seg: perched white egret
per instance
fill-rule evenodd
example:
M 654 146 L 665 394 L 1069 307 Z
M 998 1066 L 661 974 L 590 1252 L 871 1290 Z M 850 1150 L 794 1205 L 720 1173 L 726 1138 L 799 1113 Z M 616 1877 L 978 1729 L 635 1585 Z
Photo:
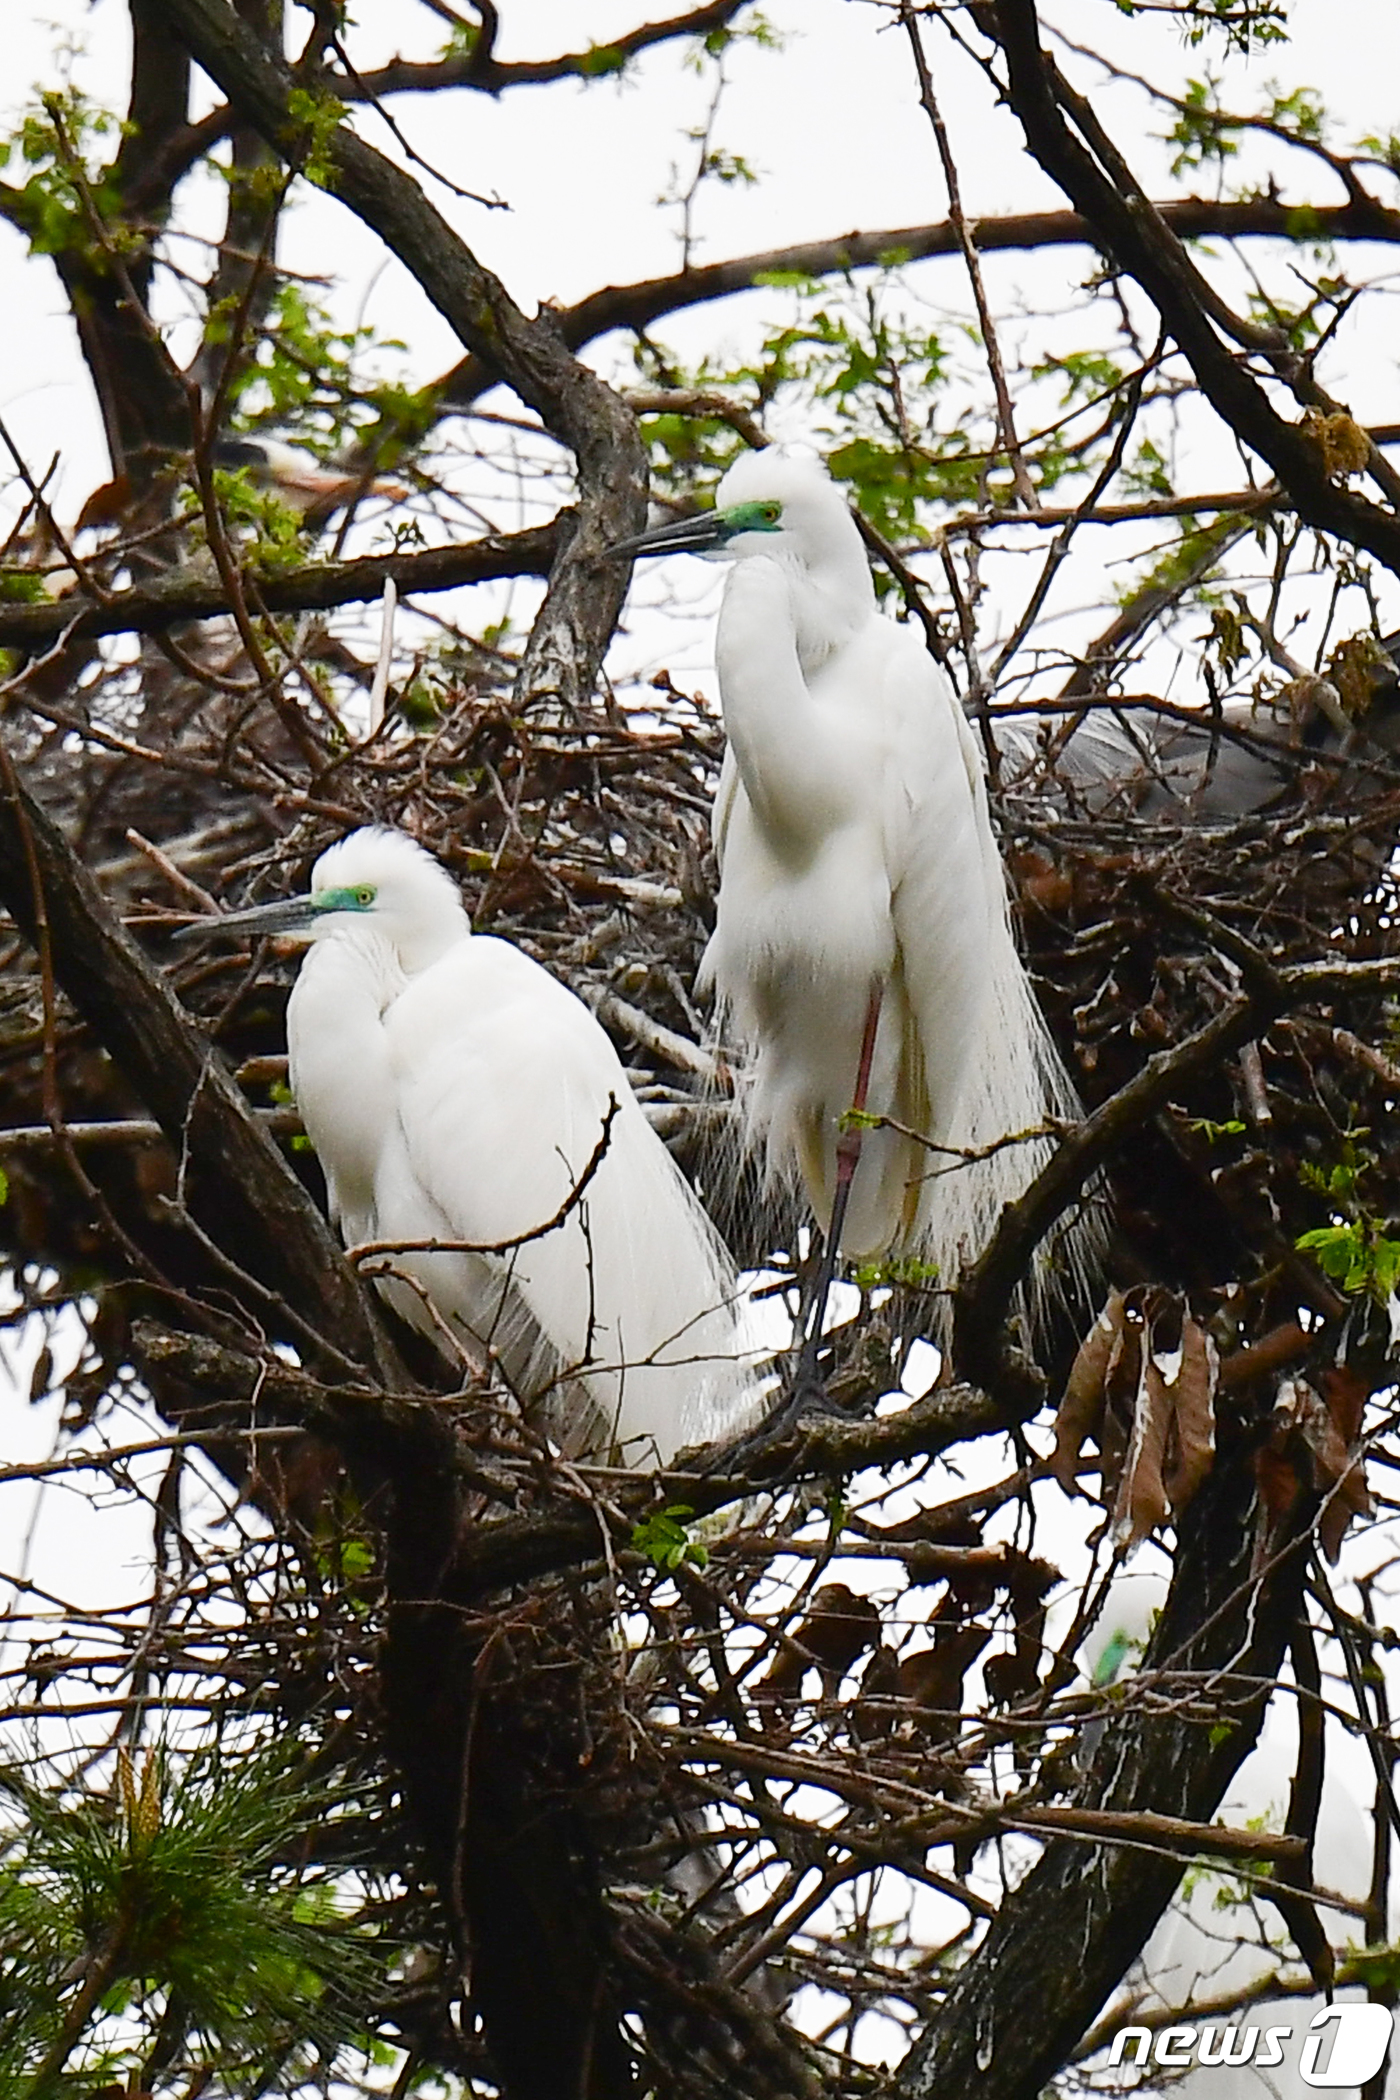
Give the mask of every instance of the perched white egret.
M 851 1175 L 840 1245 L 854 1259 L 907 1254 L 932 1261 L 946 1280 L 983 1245 L 1003 1205 L 1023 1191 L 1047 1157 L 1048 1139 L 1001 1143 L 1076 1112 L 1075 1095 L 1041 1018 L 1015 946 L 978 748 L 953 691 L 915 632 L 880 615 L 861 535 L 843 499 L 817 462 L 769 451 L 741 457 L 720 483 L 714 512 L 649 531 L 614 551 L 633 554 L 689 551 L 730 557 L 715 649 L 728 748 L 712 823 L 721 876 L 717 922 L 701 968 L 727 1022 L 753 1055 L 749 1110 L 775 1173 L 797 1173 L 829 1238 L 840 1181 Z M 903 1125 L 867 1131 L 854 1172 L 842 1122 L 854 1105 Z
M 309 943 L 287 1008 L 291 1087 L 327 1179 L 332 1214 L 348 1247 L 385 1246 L 370 1266 L 385 1297 L 415 1328 L 479 1361 L 492 1352 L 521 1396 L 572 1454 L 619 1450 L 628 1464 L 667 1462 L 681 1446 L 745 1425 L 755 1411 L 754 1386 L 743 1359 L 734 1272 L 695 1197 L 647 1121 L 607 1035 L 576 995 L 506 940 L 473 934 L 455 883 L 430 855 L 403 833 L 363 828 L 331 848 L 315 863 L 310 894 L 220 919 L 219 933 L 290 935 Z
M 1048 778 L 1069 785 L 1086 810 L 1184 824 L 1224 824 L 1283 803 L 1309 772 L 1316 790 L 1340 787 L 1351 797 L 1384 791 L 1400 741 L 1400 633 L 1377 638 L 1360 693 L 1349 712 L 1327 677 L 1299 674 L 1270 704 L 1257 699 L 1227 698 L 1217 711 L 1168 715 L 1142 704 L 1095 709 L 1066 736 L 1066 716 L 1001 718 L 994 725 L 996 740 L 1011 775 L 1044 766 L 1047 747 L 1055 754 Z
M 269 436 L 247 437 L 219 438 L 213 448 L 214 464 L 228 470 L 245 469 L 256 483 L 274 490 L 296 508 L 325 512 L 366 494 L 377 495 L 393 500 L 402 500 L 410 493 L 404 485 L 390 478 L 364 474 L 345 467 L 326 467 L 308 451 Z

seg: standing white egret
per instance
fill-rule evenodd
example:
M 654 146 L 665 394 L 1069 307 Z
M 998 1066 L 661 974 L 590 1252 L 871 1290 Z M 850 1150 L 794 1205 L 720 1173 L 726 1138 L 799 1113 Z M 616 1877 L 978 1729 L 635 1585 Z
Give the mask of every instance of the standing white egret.
M 317 860 L 310 894 L 213 921 L 219 934 L 289 934 L 310 944 L 288 1003 L 290 1083 L 327 1180 L 332 1214 L 348 1248 L 389 1243 L 373 1265 L 379 1290 L 403 1317 L 441 1344 L 445 1332 L 473 1360 L 494 1354 L 521 1398 L 573 1454 L 619 1449 L 629 1464 L 667 1462 L 681 1446 L 744 1425 L 755 1410 L 753 1382 L 742 1360 L 734 1273 L 706 1217 L 639 1105 L 609 1039 L 579 998 L 506 940 L 473 934 L 456 885 L 437 862 L 402 832 L 360 829 Z
M 613 550 L 625 554 L 689 551 L 730 557 L 715 649 L 728 749 L 712 822 L 721 875 L 717 922 L 701 968 L 727 1020 L 754 1057 L 749 1109 L 773 1171 L 799 1173 L 819 1223 L 854 1259 L 907 1254 L 933 1261 L 946 1281 L 984 1244 L 1003 1205 L 1021 1193 L 1047 1158 L 1048 1141 L 999 1142 L 1077 1112 L 1073 1089 L 1053 1047 L 1016 950 L 978 749 L 953 691 L 915 633 L 880 615 L 861 535 L 843 499 L 817 462 L 766 451 L 740 458 L 720 483 L 714 512 L 653 530 Z M 847 1134 L 843 1119 L 856 1106 L 903 1125 Z M 838 1190 L 850 1182 L 843 1222 Z

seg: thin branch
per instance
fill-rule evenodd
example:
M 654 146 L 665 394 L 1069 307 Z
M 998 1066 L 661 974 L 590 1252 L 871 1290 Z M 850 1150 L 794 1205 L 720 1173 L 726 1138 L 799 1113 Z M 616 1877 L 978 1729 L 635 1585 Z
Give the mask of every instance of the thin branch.
M 505 1256 L 558 1230 L 576 1209 L 597 1172 L 609 1148 L 613 1125 L 621 1107 L 615 1096 L 611 1096 L 592 1155 L 556 1212 L 542 1224 L 500 1241 L 483 1243 L 437 1238 L 371 1241 L 356 1244 L 346 1249 L 346 1258 L 354 1267 L 380 1257 L 412 1253 L 437 1253 Z
M 1369 552 L 1400 575 L 1400 519 L 1332 479 L 1322 447 L 1278 414 L 1265 391 L 1216 331 L 1226 325 L 1220 306 L 1165 215 L 1157 214 L 1130 175 L 1109 176 L 1105 164 L 1111 150 L 1086 103 L 1066 84 L 1042 47 L 1035 0 L 994 0 L 989 12 L 1009 67 L 1009 95 L 1033 155 L 1095 228 L 1098 244 L 1141 285 L 1192 368 L 1206 398 L 1238 438 L 1268 463 L 1308 524 Z M 1081 136 L 1075 139 L 1062 112 L 1070 107 Z
M 791 274 L 818 277 L 961 253 L 956 230 L 948 220 L 912 226 L 863 231 L 748 254 L 662 277 L 601 288 L 552 317 L 565 343 L 576 351 L 613 329 L 641 330 L 667 315 L 758 287 L 766 278 Z M 1235 203 L 1190 197 L 1157 203 L 1153 211 L 1181 239 L 1374 240 L 1392 245 L 1400 243 L 1400 231 L 1392 214 L 1361 212 L 1354 206 L 1291 205 L 1278 198 L 1254 198 Z M 1101 239 L 1081 212 L 1069 210 L 988 217 L 969 221 L 968 232 L 979 254 L 1034 251 L 1066 246 L 1100 248 Z M 470 406 L 496 379 L 491 366 L 471 359 L 451 369 L 432 389 L 448 408 Z
M 1036 1248 L 1130 1131 L 1137 1128 L 1185 1082 L 1210 1069 L 1288 1009 L 1318 999 L 1393 993 L 1400 985 L 1400 958 L 1371 961 L 1303 964 L 1276 971 L 1266 964 L 1251 973 L 1241 994 L 1184 1041 L 1152 1055 L 1138 1073 L 1066 1137 L 1023 1197 L 1007 1206 L 986 1248 L 963 1278 L 955 1295 L 954 1351 L 958 1368 L 988 1390 L 1005 1395 L 1013 1419 L 1035 1412 L 1045 1399 L 1043 1383 L 1029 1365 L 1012 1362 L 1006 1352 L 1006 1315 L 1016 1289 L 1029 1270 Z
M 703 37 L 726 27 L 750 0 L 712 0 L 685 13 L 626 31 L 603 44 L 545 59 L 499 62 L 492 53 L 493 38 L 484 30 L 472 49 L 430 61 L 397 60 L 365 75 L 330 76 L 336 93 L 347 102 L 386 95 L 462 86 L 495 96 L 514 86 L 539 85 L 569 78 L 582 81 L 616 78 L 639 52 L 678 38 Z M 494 22 L 495 9 L 483 9 L 484 22 Z
M 1013 406 L 995 326 L 985 288 L 977 248 L 962 207 L 959 180 L 945 124 L 934 91 L 918 18 L 910 0 L 900 0 L 899 16 L 911 46 L 919 87 L 920 101 L 932 127 L 948 193 L 949 219 L 968 273 L 995 397 L 999 440 L 1010 462 L 1014 486 L 1026 511 L 1035 511 L 1039 498 L 1017 438 Z

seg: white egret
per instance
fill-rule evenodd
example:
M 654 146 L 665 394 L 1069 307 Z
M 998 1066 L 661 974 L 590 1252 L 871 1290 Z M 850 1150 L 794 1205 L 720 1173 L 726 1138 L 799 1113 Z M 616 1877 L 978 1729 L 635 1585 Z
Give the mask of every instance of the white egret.
M 712 824 L 721 873 L 716 925 L 700 973 L 753 1060 L 748 1107 L 774 1173 L 799 1174 L 827 1239 L 858 1260 L 895 1254 L 931 1260 L 946 1281 L 984 1244 L 1004 1204 L 1021 1193 L 1048 1157 L 1048 1137 L 1005 1143 L 1078 1111 L 1073 1089 L 1051 1042 L 1015 947 L 978 748 L 952 689 L 914 631 L 880 615 L 861 534 L 842 497 L 816 462 L 766 451 L 740 458 L 720 483 L 714 512 L 654 529 L 613 550 L 624 555 L 686 551 L 730 557 L 715 652 L 728 747 Z M 848 1133 L 852 1107 L 890 1119 L 886 1126 Z
M 745 1425 L 755 1411 L 754 1385 L 742 1359 L 734 1273 L 701 1208 L 638 1104 L 610 1040 L 576 995 L 507 941 L 475 934 L 448 872 L 404 833 L 364 828 L 329 849 L 314 865 L 311 893 L 218 920 L 220 934 L 288 934 L 309 944 L 287 1007 L 291 1087 L 327 1180 L 332 1214 L 348 1248 L 382 1247 L 369 1266 L 384 1296 L 403 1317 L 440 1344 L 446 1335 L 473 1360 L 496 1357 L 520 1397 L 573 1454 L 620 1450 L 628 1464 L 667 1462 L 681 1446 Z
M 1066 735 L 1067 715 L 1002 717 L 994 721 L 994 735 L 1010 776 L 1043 768 L 1047 745 L 1054 755 L 1047 777 L 1070 785 L 1080 806 L 1090 812 L 1187 824 L 1223 824 L 1283 804 L 1310 771 L 1325 789 L 1342 785 L 1350 795 L 1383 792 L 1400 737 L 1400 633 L 1379 638 L 1365 672 L 1362 704 L 1352 697 L 1350 714 L 1329 679 L 1299 672 L 1270 705 L 1254 699 L 1227 698 L 1218 711 L 1169 715 L 1137 703 L 1108 708 L 1101 702 Z M 1355 760 L 1350 772 L 1340 762 Z
M 211 454 L 216 465 L 227 470 L 246 470 L 255 483 L 274 490 L 294 507 L 324 513 L 364 495 L 378 495 L 393 501 L 402 500 L 410 493 L 403 483 L 344 467 L 326 467 L 307 450 L 268 436 L 248 437 L 242 436 L 217 439 Z

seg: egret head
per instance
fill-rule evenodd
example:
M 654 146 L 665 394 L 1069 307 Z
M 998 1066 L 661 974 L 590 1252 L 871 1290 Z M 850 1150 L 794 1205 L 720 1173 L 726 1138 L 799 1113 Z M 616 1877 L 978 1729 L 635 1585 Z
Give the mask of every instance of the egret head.
M 809 572 L 836 558 L 849 558 L 853 548 L 864 562 L 858 531 L 845 500 L 817 459 L 772 448 L 740 456 L 717 485 L 715 510 L 653 529 L 610 550 L 617 555 L 659 554 L 686 551 L 713 558 L 738 558 L 761 554 Z
M 406 970 L 420 969 L 471 930 L 458 889 L 445 869 L 416 842 L 400 831 L 367 827 L 354 832 L 322 854 L 315 864 L 309 893 L 185 928 L 187 934 L 279 935 L 305 943 L 338 938 L 362 938 L 367 931 L 391 945 Z

